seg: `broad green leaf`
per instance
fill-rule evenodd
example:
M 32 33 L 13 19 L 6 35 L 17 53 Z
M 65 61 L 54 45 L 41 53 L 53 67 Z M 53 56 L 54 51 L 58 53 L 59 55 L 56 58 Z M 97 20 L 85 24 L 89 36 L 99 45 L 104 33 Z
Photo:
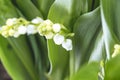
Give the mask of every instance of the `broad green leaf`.
M 14 72 L 14 74 L 12 73 L 11 77 L 14 78 L 14 77 L 16 78 L 23 75 L 24 73 L 26 73 L 26 77 L 24 75 L 23 78 L 21 79 L 26 80 L 26 78 L 28 74 L 31 80 L 38 80 L 38 76 L 36 72 L 35 67 L 33 62 L 33 57 L 32 57 L 32 54 L 28 45 L 28 43 L 25 36 L 18 39 L 10 38 L 8 40 L 13 48 L 15 53 L 14 53 L 15 55 L 12 56 L 12 55 L 11 56 L 7 56 L 5 58 L 3 58 L 4 60 L 2 60 L 4 63 L 3 64 L 5 64 L 5 61 L 4 60 L 5 60 L 5 58 L 8 58 L 8 59 L 6 59 L 6 61 L 8 61 L 8 62 L 6 62 L 6 63 L 9 63 L 9 64 L 5 65 L 5 68 L 9 71 L 8 69 L 10 69 L 11 71 Z M 2 5 L 2 7 L 0 7 L 0 20 L 1 20 L 1 22 L 4 22 L 0 24 L 5 24 L 5 22 L 7 18 L 12 18 L 12 17 L 19 17 L 17 12 L 13 5 L 11 4 L 10 0 L 0 0 L 2 2 L 0 3 Z M 13 65 L 10 65 L 10 60 L 7 60 L 13 58 L 13 60 L 15 59 L 12 57 L 17 56 L 18 57 L 18 60 L 16 60 L 17 58 L 15 58 L 16 61 L 18 61 L 19 63 L 21 63 L 21 69 L 20 69 L 21 71 L 20 71 L 21 72 L 21 75 L 20 74 L 17 74 L 18 73 L 17 70 L 15 70 Z M 14 63 L 16 69 L 17 66 L 20 66 L 18 64 Z M 23 70 L 22 70 L 22 65 L 24 67 Z M 6 52 L 5 54 L 9 54 Z M 8 72 L 8 73 L 11 73 L 11 72 Z M 4 43 L 4 41 L 2 41 Z M 1 48 L 3 47 L 1 46 Z M 5 48 L 4 46 L 3 48 Z M 3 50 L 2 52 L 4 52 Z M 8 67 L 7 65 L 9 65 Z M 24 71 L 24 72 L 22 72 L 22 71 Z M 7 4 L 9 4 L 7 5 Z M 4 57 L 4 55 L 3 56 Z M 11 68 L 11 67 L 13 67 Z M 6 42 L 6 41 L 5 42 Z M 8 43 L 8 42 L 7 42 Z M 0 44 L 1 45 L 1 44 Z M 4 44 L 3 44 L 4 45 Z M 3 49 L 4 50 L 4 49 Z M 6 49 L 5 49 L 6 50 Z M 1 56 L 2 57 L 2 56 Z M 14 61 L 13 61 L 14 62 Z M 10 68 L 9 68 L 10 67 Z M 15 74 L 16 73 L 16 74 Z M 23 73 L 23 74 L 22 74 Z M 16 76 L 17 75 L 17 76 Z M 18 78 L 19 79 L 19 78 Z
M 21 36 L 21 37 L 14 39 L 16 38 L 8 38 L 8 40 L 11 45 L 15 51 L 17 56 L 18 56 L 25 67 L 28 72 L 28 75 L 29 73 L 32 78 L 30 79 L 38 79 L 38 76 L 35 69 L 34 62 L 33 63 L 34 59 L 32 55 L 32 53 L 29 47 L 28 48 L 28 44 L 25 36 Z
M 14 80 L 28 80 L 26 79 L 32 80 L 31 76 L 26 69 L 23 63 L 14 50 L 7 40 L 1 36 L 0 37 L 0 58 L 4 66 L 9 74 L 12 78 Z
M 75 58 L 75 66 L 76 70 L 78 70 L 80 66 L 81 65 L 87 62 L 92 52 L 96 39 L 98 34 L 101 29 L 99 28 L 101 28 L 100 23 L 101 22 L 100 19 L 100 9 L 98 8 L 93 11 L 85 14 L 83 14 L 83 15 L 79 17 L 74 26 L 74 32 L 75 34 L 73 42 L 74 44 L 73 50 L 75 55 L 74 54 Z
M 68 71 L 69 67 L 68 69 L 69 64 L 69 60 L 68 62 L 69 57 L 69 53 L 64 49 L 62 47 L 55 44 L 54 44 L 53 40 L 48 40 L 48 45 L 47 43 L 48 47 L 48 54 L 51 65 L 51 69 L 49 73 L 51 77 L 50 80 L 63 80 L 67 72 L 65 71 Z
M 90 62 L 94 61 L 99 62 L 102 60 L 105 60 L 106 58 L 106 54 L 105 47 L 104 38 L 102 30 L 101 30 L 98 35 L 96 39 L 94 47 L 90 56 L 89 61 Z
M 43 72 L 48 70 L 47 69 L 46 67 L 46 70 L 42 70 L 44 69 L 43 68 L 45 69 L 46 66 L 44 65 L 42 65 L 42 63 L 44 60 L 42 57 L 46 58 L 46 60 L 49 59 L 45 56 L 49 54 L 47 54 L 47 49 L 46 52 L 42 52 L 42 49 L 40 48 L 41 46 L 36 42 L 38 42 L 37 39 L 36 40 L 35 35 L 32 36 L 28 36 L 30 42 L 31 48 L 32 48 L 35 60 L 35 65 L 37 69 L 39 76 L 40 74 L 40 79 L 43 79 L 44 77 L 44 73 L 46 72 Z M 41 13 L 37 8 L 31 1 L 32 0 L 24 0 L 26 1 L 22 0 L 24 1 L 20 0 L 13 0 L 13 2 L 17 4 L 17 6 L 20 11 L 20 13 L 21 11 L 23 15 L 26 19 L 30 20 L 38 16 L 42 18 L 43 16 L 42 17 Z M 44 40 L 45 43 L 45 39 L 43 39 L 45 37 L 41 37 L 42 40 Z M 41 45 L 44 47 L 47 45 L 45 44 L 46 45 Z M 39 42 L 40 44 L 44 44 L 40 42 Z M 46 64 L 48 63 L 43 62 Z
M 83 13 L 87 12 L 87 0 L 55 0 L 55 1 L 51 7 L 49 12 L 48 17 L 50 19 L 54 22 L 58 22 L 65 25 L 66 27 L 70 29 L 71 28 L 72 28 L 74 23 L 79 15 Z
M 120 80 L 120 55 L 117 56 L 111 59 L 106 63 L 105 70 L 105 79 L 103 80 Z
M 93 63 L 85 64 L 85 65 L 81 67 L 82 68 L 78 70 L 75 75 L 72 76 L 70 80 L 98 80 L 99 64 L 95 62 L 91 62 Z
M 15 16 L 18 17 L 18 14 L 16 13 L 16 11 L 13 5 L 12 4 L 9 0 L 0 0 L 0 28 L 1 26 L 4 25 L 7 18 L 14 17 L 12 15 L 14 15 Z M 11 14 L 13 14 L 11 15 Z M 5 17 L 4 16 L 5 16 Z
M 48 17 L 49 19 L 56 23 L 60 23 L 64 25 L 69 29 L 72 31 L 72 30 L 74 23 L 80 14 L 81 15 L 83 13 L 87 12 L 87 0 L 55 0 L 55 1 L 51 7 L 49 12 Z M 65 78 L 61 78 L 61 73 L 63 76 L 62 77 L 66 75 L 63 75 L 66 71 L 68 74 L 68 69 L 69 61 L 68 56 L 69 58 L 69 52 L 65 51 L 66 50 L 60 47 L 62 46 L 59 46 L 55 45 L 53 41 L 48 40 L 48 47 L 49 51 L 48 49 L 49 55 L 48 53 L 50 61 L 52 69 L 51 70 L 51 74 L 53 79 L 54 77 L 54 80 L 62 80 Z M 62 57 L 62 61 L 61 59 Z M 59 65 L 61 66 L 58 66 Z
M 93 10 L 99 6 L 100 0 L 88 0 L 88 11 L 92 11 Z
M 38 16 L 41 17 L 42 17 L 42 14 L 41 13 L 31 1 L 32 0 L 12 0 L 13 2 L 20 11 L 24 16 L 26 18 L 29 20 L 30 20 Z
M 45 20 L 47 18 L 48 12 L 50 7 L 55 0 L 33 0 L 33 1 L 37 7 L 41 12 Z
M 113 48 L 114 44 L 119 43 L 120 38 L 119 34 L 120 36 L 120 11 L 119 7 L 120 7 L 119 3 L 120 1 L 118 0 L 101 0 L 101 14 L 103 29 L 104 37 L 105 41 L 105 45 L 107 53 L 107 59 L 110 59 L 110 54 L 112 54 L 113 50 Z

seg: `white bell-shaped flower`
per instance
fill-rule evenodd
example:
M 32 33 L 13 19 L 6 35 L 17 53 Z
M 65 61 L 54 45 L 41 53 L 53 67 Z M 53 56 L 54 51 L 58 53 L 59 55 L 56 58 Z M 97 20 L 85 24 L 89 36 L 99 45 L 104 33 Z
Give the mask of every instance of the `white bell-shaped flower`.
M 8 19 L 6 22 L 7 27 L 8 26 L 11 26 L 16 23 L 14 22 L 18 19 L 14 18 L 10 18 L 12 19 Z
M 63 41 L 65 42 L 62 43 L 62 47 L 66 49 L 68 51 L 72 50 L 72 40 L 71 39 L 67 39 Z
M 27 33 L 28 35 L 33 34 L 35 34 L 37 31 L 34 25 L 28 25 L 27 28 Z
M 13 37 L 17 38 L 21 35 L 16 31 L 13 36 Z
M 55 44 L 59 45 L 63 43 L 64 39 L 65 39 L 63 35 L 57 34 L 56 34 L 53 39 L 55 43 Z
M 18 29 L 18 33 L 21 34 L 26 34 L 27 30 L 26 26 L 19 26 Z
M 55 33 L 60 32 L 61 28 L 60 24 L 56 23 L 57 24 L 53 24 L 52 29 L 53 27 L 53 30 Z
M 52 39 L 54 35 L 54 33 L 50 32 L 45 35 L 46 39 Z
M 10 29 L 8 32 L 9 36 L 13 36 L 15 32 L 13 29 Z
M 33 24 L 38 24 L 44 21 L 43 20 L 43 19 L 39 17 L 37 17 L 31 21 Z

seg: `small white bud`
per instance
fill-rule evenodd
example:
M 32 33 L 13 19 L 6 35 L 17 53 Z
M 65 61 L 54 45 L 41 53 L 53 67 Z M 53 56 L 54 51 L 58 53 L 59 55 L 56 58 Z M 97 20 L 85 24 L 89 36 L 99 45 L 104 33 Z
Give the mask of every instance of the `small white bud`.
M 66 49 L 67 51 L 72 50 L 72 40 L 71 39 L 67 39 L 62 43 L 62 47 Z
M 45 35 L 46 39 L 52 39 L 54 35 L 52 32 L 49 32 L 49 33 Z
M 31 21 L 33 24 L 38 24 L 44 21 L 43 20 L 43 19 L 39 17 L 36 18 Z
M 63 43 L 64 39 L 64 36 L 59 34 L 56 34 L 53 39 L 55 43 L 55 44 L 59 45 Z
M 13 29 L 10 29 L 8 33 L 9 33 L 9 36 L 13 36 L 15 32 Z
M 17 32 L 15 32 L 13 36 L 13 37 L 17 38 L 21 35 Z
M 61 28 L 60 24 L 53 24 L 52 29 L 53 27 L 53 30 L 55 33 L 60 32 Z
M 33 34 L 35 34 L 37 31 L 34 25 L 28 25 L 27 28 L 27 33 L 28 35 Z
M 11 26 L 14 24 L 16 23 L 14 22 L 18 19 L 15 18 L 11 18 L 13 19 L 9 19 L 6 21 L 6 25 Z
M 3 35 L 1 36 L 8 37 L 8 32 L 7 31 L 3 31 L 1 34 Z
M 18 27 L 18 33 L 21 34 L 25 34 L 27 32 L 27 28 L 25 26 L 22 26 Z
M 48 19 L 49 20 L 45 20 L 44 23 L 45 24 L 50 26 L 54 24 Z

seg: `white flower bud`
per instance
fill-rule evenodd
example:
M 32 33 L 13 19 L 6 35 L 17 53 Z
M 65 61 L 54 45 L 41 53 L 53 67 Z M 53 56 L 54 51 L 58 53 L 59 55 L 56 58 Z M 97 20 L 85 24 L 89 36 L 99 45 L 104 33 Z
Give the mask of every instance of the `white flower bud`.
M 11 26 L 16 23 L 14 22 L 18 19 L 14 18 L 11 18 L 13 19 L 8 19 L 6 22 L 7 27 L 8 26 Z
M 54 35 L 52 32 L 49 32 L 49 33 L 45 35 L 46 39 L 52 39 Z
M 13 36 L 15 32 L 13 29 L 10 29 L 8 33 L 9 33 L 9 36 Z
M 18 33 L 21 34 L 26 34 L 27 30 L 28 29 L 24 26 L 20 26 L 19 28 L 18 26 Z
M 3 35 L 1 36 L 8 37 L 8 32 L 7 31 L 3 31 L 1 34 Z
M 55 44 L 59 45 L 63 43 L 64 39 L 64 36 L 59 34 L 56 34 L 53 39 L 55 43 Z
M 31 21 L 33 24 L 38 24 L 44 21 L 43 20 L 43 19 L 39 17 L 36 18 Z
M 67 51 L 72 50 L 72 40 L 71 39 L 67 39 L 63 41 L 65 42 L 62 43 L 62 47 L 66 49 Z
M 13 37 L 17 38 L 21 35 L 17 32 L 15 32 L 13 36 Z
M 28 25 L 27 28 L 27 33 L 28 35 L 33 34 L 35 34 L 37 31 L 34 25 Z
M 55 33 L 60 32 L 61 28 L 60 24 L 53 24 L 52 29 L 53 27 L 53 30 Z

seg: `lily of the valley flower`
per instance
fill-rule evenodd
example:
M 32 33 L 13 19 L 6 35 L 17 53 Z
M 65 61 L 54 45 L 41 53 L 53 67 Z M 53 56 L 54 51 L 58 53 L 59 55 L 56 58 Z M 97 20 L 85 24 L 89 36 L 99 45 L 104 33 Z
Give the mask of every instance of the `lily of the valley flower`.
M 50 32 L 45 35 L 46 39 L 52 39 L 54 35 L 54 33 L 52 32 Z
M 16 23 L 17 18 L 11 18 L 7 20 L 6 23 L 7 26 L 11 26 Z
M 61 28 L 60 24 L 56 23 L 55 25 L 54 23 L 52 27 L 54 32 L 56 33 L 60 32 Z
M 67 39 L 62 43 L 62 47 L 66 49 L 68 51 L 72 50 L 72 40 L 71 39 Z
M 13 37 L 17 38 L 21 35 L 16 31 L 13 36 Z
M 39 17 L 37 17 L 31 21 L 33 24 L 38 24 L 44 21 L 43 20 L 43 19 Z
M 53 23 L 49 20 L 46 20 L 42 22 L 38 27 L 38 31 L 41 36 L 46 36 L 52 34 L 52 27 Z
M 56 34 L 53 39 L 55 43 L 55 44 L 60 45 L 64 42 L 65 39 L 63 35 L 57 34 Z
M 21 26 L 19 27 L 18 28 L 18 33 L 21 34 L 26 34 L 27 30 L 26 26 Z
M 43 22 L 43 19 L 38 17 L 32 20 L 33 21 L 28 21 L 23 18 L 16 19 L 18 18 L 9 19 L 7 20 L 6 25 L 2 26 L 2 28 L 0 30 L 0 34 L 1 34 L 5 37 L 9 37 L 9 36 L 13 37 L 12 36 L 16 38 L 20 36 L 21 35 L 28 34 L 26 35 L 34 34 L 38 32 L 41 36 L 45 36 L 47 40 L 48 39 L 54 39 L 52 40 L 56 43 L 55 44 L 59 45 L 63 45 L 61 46 L 68 51 L 72 50 L 72 41 L 73 40 L 69 39 L 66 38 L 71 37 L 75 34 L 71 33 L 70 32 L 65 26 L 64 28 L 64 25 L 57 23 L 54 24 L 53 22 L 49 20 L 44 20 Z
M 28 35 L 37 33 L 37 29 L 36 26 L 32 25 L 28 25 L 27 28 L 27 33 Z

